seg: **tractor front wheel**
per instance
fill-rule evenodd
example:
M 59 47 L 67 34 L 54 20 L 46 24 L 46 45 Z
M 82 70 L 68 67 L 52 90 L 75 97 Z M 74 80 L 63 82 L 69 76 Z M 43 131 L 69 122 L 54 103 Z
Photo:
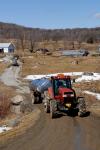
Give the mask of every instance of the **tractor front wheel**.
M 57 112 L 57 104 L 56 100 L 51 100 L 50 103 L 50 114 L 51 118 L 55 118 L 57 114 L 56 110 Z
M 84 97 L 79 97 L 78 100 L 79 104 L 78 105 L 79 112 L 78 110 L 78 116 L 82 117 L 83 116 L 86 114 L 86 105 Z
M 49 101 L 47 101 L 44 106 L 44 109 L 46 113 L 49 113 L 50 111 L 50 105 Z

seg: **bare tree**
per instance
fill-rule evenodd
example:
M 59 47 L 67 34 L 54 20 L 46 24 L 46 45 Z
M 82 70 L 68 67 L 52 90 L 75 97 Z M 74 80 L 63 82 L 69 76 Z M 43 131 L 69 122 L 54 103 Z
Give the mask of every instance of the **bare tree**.
M 24 57 L 25 55 L 25 43 L 26 39 L 25 38 L 25 33 L 23 29 L 19 34 L 20 42 L 23 55 Z
M 30 42 L 30 50 L 31 54 L 33 52 L 36 52 L 34 51 L 35 45 L 35 41 L 31 39 Z

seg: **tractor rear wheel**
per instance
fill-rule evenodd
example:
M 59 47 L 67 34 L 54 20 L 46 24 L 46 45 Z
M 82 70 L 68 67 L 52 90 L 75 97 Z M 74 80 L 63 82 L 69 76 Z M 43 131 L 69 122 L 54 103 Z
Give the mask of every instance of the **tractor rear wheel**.
M 78 101 L 79 101 L 78 107 L 79 111 L 78 112 L 78 116 L 82 117 L 83 116 L 85 115 L 86 111 L 86 105 L 84 97 L 79 97 Z
M 52 119 L 56 117 L 57 111 L 56 113 L 57 109 L 57 104 L 56 100 L 51 100 L 50 103 L 50 115 Z

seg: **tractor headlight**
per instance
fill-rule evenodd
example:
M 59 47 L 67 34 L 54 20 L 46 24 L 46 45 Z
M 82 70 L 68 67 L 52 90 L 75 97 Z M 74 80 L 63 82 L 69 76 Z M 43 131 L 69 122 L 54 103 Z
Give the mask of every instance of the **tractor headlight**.
M 68 96 L 64 94 L 63 97 L 68 97 Z
M 74 94 L 69 95 L 72 97 L 74 97 Z
M 74 97 L 74 94 L 64 94 L 63 97 Z

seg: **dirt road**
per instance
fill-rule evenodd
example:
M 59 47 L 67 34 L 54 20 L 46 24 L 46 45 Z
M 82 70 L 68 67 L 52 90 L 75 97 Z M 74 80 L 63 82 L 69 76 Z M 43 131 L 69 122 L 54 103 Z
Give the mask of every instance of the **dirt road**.
M 40 118 L 34 127 L 32 127 L 28 130 L 22 135 L 16 138 L 11 141 L 9 141 L 4 145 L 0 145 L 0 150 L 68 150 L 100 150 L 100 139 L 99 141 L 100 135 L 100 118 L 95 116 L 90 115 L 90 116 L 84 118 L 74 117 L 63 116 L 59 118 L 51 120 L 49 114 L 45 114 L 43 109 L 41 105 L 37 105 L 37 107 L 41 110 L 41 114 Z M 16 68 L 13 67 L 6 69 L 4 73 L 1 77 L 2 82 L 7 85 L 10 86 L 15 86 L 17 91 L 20 92 L 24 93 L 28 93 L 29 91 L 28 87 L 25 85 L 21 86 L 22 82 L 18 80 L 20 68 Z
M 26 85 L 21 82 L 22 81 L 18 79 L 20 78 L 19 74 L 21 70 L 21 66 L 17 67 L 12 66 L 9 68 L 7 68 L 1 76 L 0 79 L 4 84 L 8 86 L 12 86 L 16 88 L 16 91 L 19 93 L 21 93 L 26 94 L 24 93 L 29 94 L 30 92 L 30 91 L 27 85 Z
M 91 115 L 87 117 L 84 118 L 74 117 L 63 116 L 59 118 L 51 120 L 49 114 L 45 114 L 43 110 L 42 106 L 38 106 L 41 110 L 42 111 L 40 119 L 36 124 L 36 125 L 29 130 L 25 132 L 25 134 L 20 136 L 13 140 L 8 142 L 6 145 L 0 147 L 0 150 L 67 150 L 65 149 L 72 150 L 99 150 L 100 148 L 100 140 L 99 142 L 100 134 L 100 118 L 95 117 Z

